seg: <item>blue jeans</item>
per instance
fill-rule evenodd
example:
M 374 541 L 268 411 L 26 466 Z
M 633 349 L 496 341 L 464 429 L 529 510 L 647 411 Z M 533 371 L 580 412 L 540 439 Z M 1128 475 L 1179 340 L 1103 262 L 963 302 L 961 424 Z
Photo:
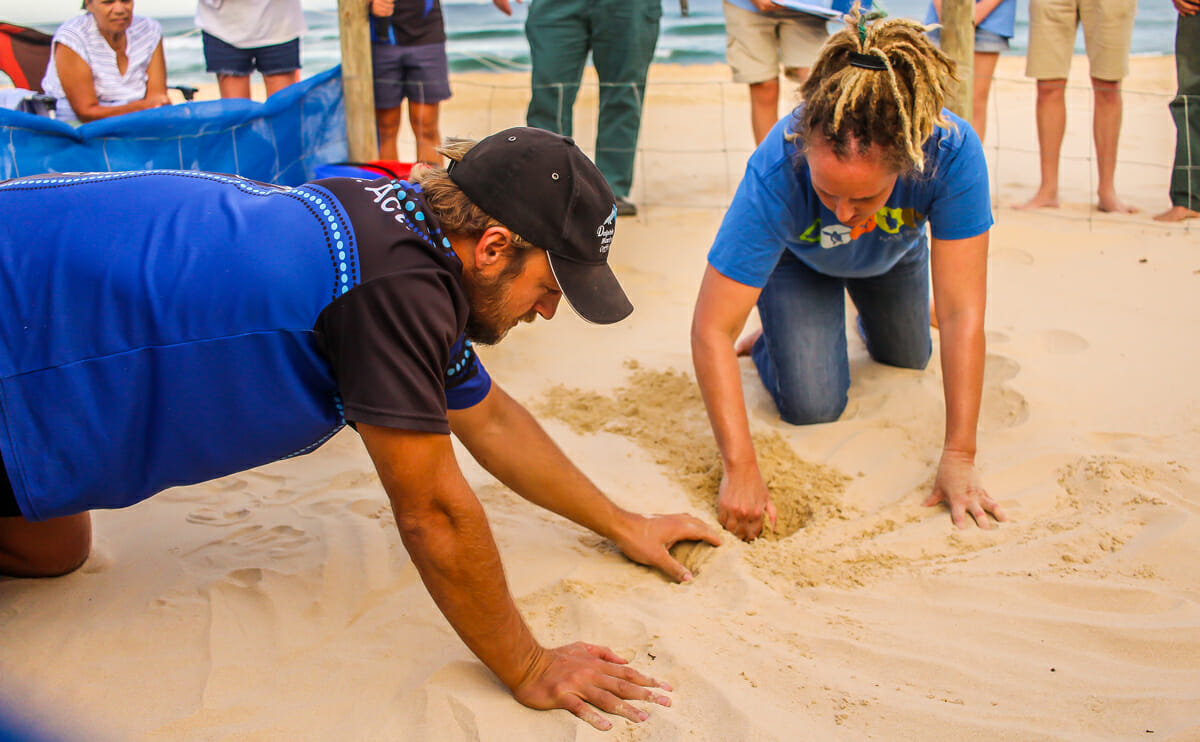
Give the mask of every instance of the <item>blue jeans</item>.
M 835 278 L 816 272 L 787 250 L 766 283 L 757 304 L 764 331 L 752 348 L 752 356 L 764 385 L 774 399 L 783 420 L 793 425 L 835 421 L 845 409 L 850 380 L 845 321 L 844 293 L 848 291 L 859 313 L 859 328 L 871 357 L 879 363 L 905 368 L 924 369 L 931 355 L 928 246 L 925 242 L 905 255 L 889 272 L 875 277 L 856 279 Z

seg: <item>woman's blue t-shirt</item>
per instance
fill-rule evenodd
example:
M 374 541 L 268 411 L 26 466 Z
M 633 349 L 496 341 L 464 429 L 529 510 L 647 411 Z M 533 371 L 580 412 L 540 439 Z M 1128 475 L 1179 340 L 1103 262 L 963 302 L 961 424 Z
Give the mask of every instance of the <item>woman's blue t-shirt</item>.
M 934 238 L 946 240 L 966 239 L 986 232 L 993 225 L 985 157 L 978 136 L 964 120 L 947 111 L 942 111 L 952 126 L 936 129 L 924 145 L 926 161 L 924 173 L 900 177 L 885 204 L 868 223 L 853 228 L 840 224 L 832 212 L 823 205 L 812 187 L 808 165 L 800 152 L 802 142 L 786 137 L 796 119 L 790 115 L 778 122 L 753 154 L 708 255 L 708 262 L 720 273 L 736 281 L 759 289 L 764 286 L 786 248 L 815 271 L 834 277 L 861 278 L 886 274 L 907 252 L 925 243 L 927 221 Z

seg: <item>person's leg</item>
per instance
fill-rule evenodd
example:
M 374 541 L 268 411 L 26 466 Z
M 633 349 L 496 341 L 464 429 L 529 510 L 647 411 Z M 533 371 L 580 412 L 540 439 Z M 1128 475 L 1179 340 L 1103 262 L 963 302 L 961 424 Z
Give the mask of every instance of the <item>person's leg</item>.
M 1038 190 L 1030 200 L 1018 208 L 1058 207 L 1059 158 L 1066 125 L 1065 89 L 1078 22 L 1078 8 L 1075 0 L 1030 0 L 1029 42 L 1025 75 L 1037 79 L 1035 114 L 1039 148 L 1039 167 L 1041 179 Z
M 202 43 L 207 71 L 216 75 L 221 98 L 250 98 L 250 75 L 253 70 L 253 55 L 251 51 L 237 48 L 206 32 L 202 32 Z
M 928 363 L 932 350 L 930 326 L 929 253 L 927 244 L 911 251 L 885 274 L 873 278 L 846 280 L 847 289 L 858 311 L 860 327 L 870 355 L 877 362 L 902 368 L 923 369 Z
M 1123 114 L 1120 81 L 1105 81 L 1092 77 L 1092 83 L 1094 95 L 1093 135 L 1098 167 L 1098 209 L 1104 212 L 1135 213 L 1137 209 L 1122 202 L 1116 193 L 1115 178 L 1119 138 Z
M 74 571 L 86 561 L 91 545 L 91 527 L 90 514 L 85 512 L 38 522 L 31 522 L 22 517 L 0 517 L 0 574 L 18 577 L 51 577 L 63 575 Z
M 992 81 L 999 56 L 999 52 L 976 52 L 973 59 L 974 71 L 974 97 L 972 113 L 972 124 L 981 142 L 985 139 L 987 120 L 987 109 Z
M 296 38 L 282 43 L 254 49 L 256 65 L 263 77 L 265 93 L 268 98 L 275 93 L 300 80 L 300 39 Z
M 763 330 L 753 345 L 751 355 L 764 385 L 774 400 L 783 420 L 792 424 L 811 424 L 835 421 L 845 409 L 850 381 L 845 326 L 844 280 L 818 274 L 789 253 L 785 252 L 760 295 L 757 306 Z
M 780 57 L 784 70 L 784 76 L 790 83 L 800 86 L 807 80 L 811 72 L 811 67 L 828 37 L 827 22 L 823 19 L 803 13 L 788 19 L 779 25 L 779 39 Z
M 568 136 L 573 134 L 573 108 L 590 48 L 587 14 L 588 0 L 532 0 L 524 27 L 531 53 L 531 96 L 526 118 L 527 125 Z
M 401 123 L 402 113 L 402 107 L 397 106 L 390 108 L 376 108 L 375 112 L 377 133 L 379 145 L 380 159 L 394 161 L 399 159 L 398 152 L 397 139 Z
M 434 165 L 440 167 L 442 160 L 436 149 L 441 143 L 439 128 L 439 103 L 418 103 L 410 98 L 409 105 L 409 121 L 416 140 L 416 153 L 418 161 Z
M 402 108 L 404 100 L 404 79 L 403 52 L 401 47 L 385 44 L 373 43 L 371 48 L 372 56 L 373 82 L 376 111 L 376 125 L 381 159 L 398 160 L 397 138 L 401 124 Z
M 1058 207 L 1059 160 L 1066 127 L 1065 78 L 1037 81 L 1035 110 L 1036 128 L 1038 137 L 1040 182 L 1038 190 L 1030 200 L 1015 208 L 1022 209 L 1048 207 Z
M 723 5 L 726 33 L 726 60 L 731 69 L 733 82 L 748 84 L 749 90 L 752 135 L 756 145 L 760 143 L 779 118 L 778 106 L 780 85 L 778 77 L 780 60 L 779 20 L 734 5 L 726 1 Z
M 239 98 L 247 99 L 251 98 L 251 88 L 249 75 L 239 75 L 217 74 L 219 93 L 222 99 Z
M 779 118 L 778 108 L 780 85 L 777 77 L 770 80 L 749 84 L 749 91 L 751 110 L 751 126 L 756 146 L 761 143 Z
M 1176 128 L 1177 138 L 1169 194 L 1172 205 L 1168 210 L 1155 216 L 1155 220 L 1171 222 L 1200 217 L 1200 14 L 1185 16 L 1181 14 L 1178 18 L 1175 43 L 1177 80 L 1177 95 L 1169 106 Z
M 409 101 L 409 120 L 416 142 L 416 155 L 418 161 L 441 167 L 442 158 L 435 149 L 441 144 L 439 125 L 439 104 L 451 97 L 447 57 L 445 44 L 440 43 L 406 48 L 405 94 Z
M 300 70 L 295 71 L 268 75 L 264 73 L 263 77 L 266 95 L 268 97 L 281 90 L 299 81 L 300 77 Z
M 1115 179 L 1119 137 L 1122 120 L 1122 102 L 1120 82 L 1128 73 L 1136 0 L 1080 0 L 1080 14 L 1093 89 L 1093 136 L 1098 168 L 1098 207 L 1101 211 L 1130 213 L 1137 210 L 1122 203 L 1116 192 Z
M 593 60 L 600 83 L 595 163 L 606 178 L 615 195 L 622 199 L 628 196 L 632 186 L 635 157 L 639 135 L 647 74 L 657 42 L 662 8 L 660 0 L 594 0 L 589 9 Z

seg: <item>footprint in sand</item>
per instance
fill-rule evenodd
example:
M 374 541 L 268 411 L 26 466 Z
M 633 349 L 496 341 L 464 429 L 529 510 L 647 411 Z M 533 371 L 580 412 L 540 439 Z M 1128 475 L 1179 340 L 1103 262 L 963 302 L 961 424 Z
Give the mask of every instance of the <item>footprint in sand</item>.
M 1086 339 L 1075 333 L 1065 330 L 1055 330 L 1044 331 L 1040 336 L 1041 345 L 1050 353 L 1058 355 L 1077 354 L 1090 348 L 1090 344 Z
M 1025 422 L 1029 416 L 1029 405 L 1023 395 L 1005 384 L 1016 377 L 1020 371 L 1020 364 L 1008 357 L 995 354 L 988 354 L 985 361 L 984 384 L 980 415 L 980 428 L 989 431 L 1001 430 L 1015 427 Z
M 187 522 L 195 524 L 221 527 L 235 524 L 243 521 L 251 516 L 251 511 L 246 508 L 226 508 L 205 506 L 193 511 L 184 517 Z
M 301 553 L 314 538 L 303 531 L 287 525 L 277 525 L 269 528 L 256 524 L 240 528 L 227 536 L 205 544 L 184 555 L 185 557 L 217 551 L 254 555 L 265 554 L 273 558 L 279 558 Z
M 1010 341 L 1009 335 L 1003 332 L 997 331 L 987 331 L 985 334 L 985 338 L 988 345 L 996 345 L 1005 344 Z

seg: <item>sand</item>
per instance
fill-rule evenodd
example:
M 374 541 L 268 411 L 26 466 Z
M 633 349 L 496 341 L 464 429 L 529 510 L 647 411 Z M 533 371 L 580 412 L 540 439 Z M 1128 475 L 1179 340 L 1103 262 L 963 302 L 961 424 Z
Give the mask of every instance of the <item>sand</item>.
M 1200 740 L 1200 349 L 1200 224 L 1164 226 L 1149 218 L 1163 208 L 1175 134 L 1166 110 L 1175 82 L 1170 58 L 1135 59 L 1127 89 L 1118 188 L 1143 213 L 1110 217 L 1091 210 L 1090 92 L 1072 88 L 1061 209 L 1034 213 L 1013 210 L 1037 187 L 1032 89 L 1015 57 L 1003 59 L 986 143 L 996 210 L 989 265 L 988 351 L 978 461 L 986 485 L 1011 517 L 997 530 L 954 530 L 944 509 L 921 507 L 938 459 L 944 421 L 938 360 L 922 373 L 874 365 L 851 335 L 851 405 L 836 423 L 799 428 L 780 423 L 748 360 L 742 366 L 751 421 L 782 516 L 777 531 L 756 542 L 676 549 L 697 577 L 683 586 L 625 560 L 607 541 L 515 497 L 458 449 L 463 468 L 488 512 L 518 606 L 546 645 L 581 639 L 608 645 L 675 687 L 672 707 L 602 734 L 565 713 L 527 710 L 466 650 L 429 598 L 401 544 L 380 485 L 354 432 L 344 432 L 314 454 L 164 494 L 127 510 L 95 514 L 95 553 L 79 573 L 49 581 L 0 581 L 0 684 L 9 701 L 80 739 L 147 740 L 948 740 Z M 687 330 L 706 252 L 751 147 L 746 93 L 721 66 L 653 69 L 634 196 L 643 211 L 619 224 L 611 259 L 638 311 L 612 328 L 589 326 L 564 307 L 555 321 L 522 327 L 483 356 L 494 377 L 535 412 L 572 458 L 620 505 L 645 512 L 690 511 L 713 523 L 717 459 L 692 376 Z M 462 76 L 443 114 L 443 133 L 476 136 L 521 122 L 528 78 L 509 74 Z M 582 144 L 594 136 L 594 92 L 586 91 L 576 116 Z

